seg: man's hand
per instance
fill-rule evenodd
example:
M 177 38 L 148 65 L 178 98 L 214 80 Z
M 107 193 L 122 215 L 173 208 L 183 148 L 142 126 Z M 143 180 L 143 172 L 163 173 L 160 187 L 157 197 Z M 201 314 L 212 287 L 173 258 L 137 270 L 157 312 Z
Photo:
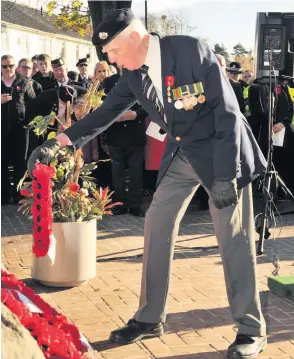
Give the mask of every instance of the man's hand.
M 129 121 L 135 120 L 137 116 L 137 113 L 134 111 L 128 111 L 123 114 L 123 115 L 118 118 L 116 122 Z
M 273 129 L 273 133 L 277 133 L 283 129 L 285 127 L 284 124 L 280 123 L 278 123 L 274 125 L 272 131 Z
M 3 104 L 12 100 L 12 96 L 8 94 L 1 94 L 1 104 Z
M 238 197 L 237 184 L 236 179 L 230 181 L 224 180 L 216 179 L 213 184 L 211 191 L 211 197 L 213 201 L 215 206 L 217 209 L 221 209 L 238 203 Z
M 60 143 L 56 138 L 52 138 L 43 143 L 43 144 L 35 149 L 32 153 L 28 161 L 27 168 L 28 166 L 28 171 L 31 178 L 34 178 L 33 174 L 33 170 L 34 170 L 37 163 L 40 163 L 48 165 L 56 156 L 58 152 L 61 147 Z

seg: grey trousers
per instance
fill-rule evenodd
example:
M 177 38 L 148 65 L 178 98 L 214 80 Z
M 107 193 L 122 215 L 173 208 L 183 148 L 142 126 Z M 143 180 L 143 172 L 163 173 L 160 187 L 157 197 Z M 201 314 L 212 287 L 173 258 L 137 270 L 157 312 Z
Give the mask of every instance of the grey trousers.
M 138 321 L 150 323 L 165 322 L 166 312 L 166 303 L 169 287 L 169 281 L 175 241 L 177 237 L 180 223 L 189 204 L 197 189 L 201 183 L 194 170 L 184 155 L 179 150 L 167 172 L 159 185 L 145 219 L 143 269 L 139 308 L 133 317 Z M 232 316 L 238 327 L 238 333 L 256 336 L 266 336 L 266 325 L 262 314 L 256 276 L 256 266 L 253 205 L 251 184 L 240 191 L 240 199 L 237 205 L 218 210 L 210 200 L 209 202 L 211 215 L 213 220 L 216 235 L 223 264 L 228 298 Z

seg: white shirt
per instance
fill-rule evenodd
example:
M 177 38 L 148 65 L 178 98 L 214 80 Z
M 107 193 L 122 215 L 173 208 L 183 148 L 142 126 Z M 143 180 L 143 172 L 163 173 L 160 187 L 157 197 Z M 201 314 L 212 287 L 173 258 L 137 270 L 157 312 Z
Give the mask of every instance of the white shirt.
M 68 83 L 69 79 L 67 78 L 63 83 L 59 82 L 58 83 L 59 88 L 61 86 L 68 85 Z
M 159 99 L 162 105 L 163 105 L 162 85 L 162 77 L 161 60 L 161 56 L 160 45 L 158 36 L 154 36 L 150 35 L 149 46 L 146 57 L 145 61 L 145 65 L 149 66 L 148 74 L 151 79 L 153 84 L 155 88 Z

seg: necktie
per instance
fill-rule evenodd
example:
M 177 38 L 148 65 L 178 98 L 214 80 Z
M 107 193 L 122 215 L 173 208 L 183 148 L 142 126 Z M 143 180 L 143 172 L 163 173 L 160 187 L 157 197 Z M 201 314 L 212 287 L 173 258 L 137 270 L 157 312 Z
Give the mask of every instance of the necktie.
M 143 65 L 141 68 L 142 78 L 142 89 L 144 96 L 145 96 L 154 103 L 155 106 L 162 118 L 164 118 L 164 110 L 162 105 L 158 97 L 156 90 L 148 73 L 148 71 L 149 67 L 147 65 Z

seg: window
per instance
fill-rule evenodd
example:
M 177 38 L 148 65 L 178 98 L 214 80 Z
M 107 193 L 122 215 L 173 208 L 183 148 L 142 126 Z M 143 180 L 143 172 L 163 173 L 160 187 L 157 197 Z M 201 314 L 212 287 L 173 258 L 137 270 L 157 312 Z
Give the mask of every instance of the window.
M 62 41 L 60 43 L 60 57 L 65 58 L 66 56 L 66 50 L 65 43 L 66 42 Z

